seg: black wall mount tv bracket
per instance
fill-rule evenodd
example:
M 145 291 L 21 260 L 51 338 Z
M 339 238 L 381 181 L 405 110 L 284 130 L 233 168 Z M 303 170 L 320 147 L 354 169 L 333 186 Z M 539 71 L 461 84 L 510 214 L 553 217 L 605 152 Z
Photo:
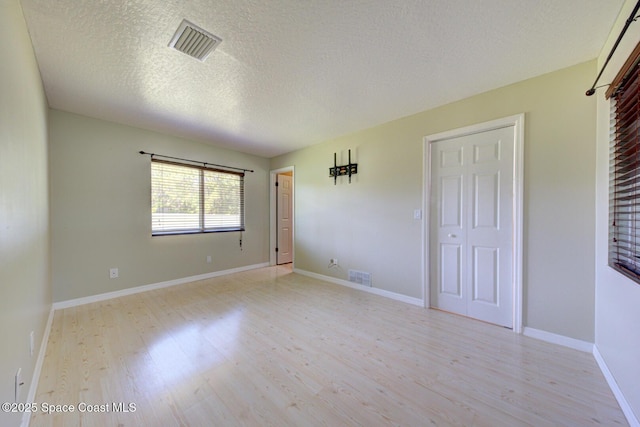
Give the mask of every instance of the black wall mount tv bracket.
M 338 154 L 334 153 L 334 167 L 329 168 L 330 177 L 334 177 L 334 185 L 338 184 L 337 183 L 337 177 L 340 176 L 348 175 L 350 184 L 352 175 L 357 174 L 358 168 L 358 163 L 351 163 L 351 151 L 349 148 L 348 153 L 348 165 L 337 166 L 337 155 Z

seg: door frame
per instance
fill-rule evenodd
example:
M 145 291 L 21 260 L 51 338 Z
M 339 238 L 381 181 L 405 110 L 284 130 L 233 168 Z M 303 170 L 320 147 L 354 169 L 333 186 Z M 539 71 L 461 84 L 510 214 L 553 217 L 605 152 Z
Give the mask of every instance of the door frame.
M 270 171 L 270 216 L 269 227 L 270 231 L 269 256 L 269 265 L 273 266 L 277 265 L 277 257 L 275 252 L 277 240 L 277 199 L 275 183 L 277 179 L 277 175 L 282 173 L 291 172 L 292 176 L 292 249 L 292 264 L 295 268 L 295 166 L 289 166 Z
M 513 238 L 512 269 L 513 295 L 513 332 L 522 334 L 523 290 L 523 205 L 524 129 L 525 113 L 464 127 L 423 137 L 423 210 L 424 214 L 423 233 L 423 266 L 422 270 L 424 287 L 423 292 L 423 301 L 426 308 L 431 308 L 430 293 L 431 284 L 429 279 L 430 275 L 430 239 L 429 232 L 430 226 L 431 172 L 431 147 L 432 143 L 513 126 L 515 142 L 513 163 L 514 167 L 513 200 L 512 204 L 513 220 L 512 232 Z

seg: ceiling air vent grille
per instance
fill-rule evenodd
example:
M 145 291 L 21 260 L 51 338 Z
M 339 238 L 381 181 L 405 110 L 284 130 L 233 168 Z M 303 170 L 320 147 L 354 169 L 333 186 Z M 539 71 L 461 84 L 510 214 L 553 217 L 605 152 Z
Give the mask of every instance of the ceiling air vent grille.
M 213 50 L 221 43 L 222 39 L 208 32 L 186 20 L 183 20 L 169 44 L 170 47 L 175 49 L 199 60 L 204 61 Z

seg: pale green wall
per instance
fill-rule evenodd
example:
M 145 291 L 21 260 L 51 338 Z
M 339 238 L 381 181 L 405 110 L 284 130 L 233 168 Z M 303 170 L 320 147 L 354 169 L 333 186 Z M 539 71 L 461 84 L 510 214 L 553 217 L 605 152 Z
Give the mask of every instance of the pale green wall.
M 0 38 L 6 41 L 0 45 L 0 285 L 0 336 L 2 340 L 0 355 L 0 402 L 14 402 L 14 377 L 18 368 L 22 368 L 24 383 L 20 400 L 26 400 L 51 303 L 51 291 L 49 267 L 49 211 L 47 165 L 47 105 L 34 55 L 18 0 L 0 0 Z M 0 413 L 0 426 L 19 425 L 21 414 Z M 29 353 L 29 333 L 35 331 L 35 351 L 32 357 Z
M 609 189 L 609 119 L 610 105 L 604 94 L 607 88 L 601 88 L 593 97 L 597 99 L 598 120 L 597 139 L 597 241 L 596 275 L 596 347 L 615 379 L 636 418 L 636 422 L 640 422 L 640 330 L 640 284 L 634 282 L 608 267 Z M 611 81 L 640 39 L 640 24 L 636 23 L 631 25 L 598 83 L 605 84 Z M 598 60 L 599 65 L 602 66 L 613 44 L 636 3 L 636 0 L 628 0 L 625 4 L 604 48 Z
M 272 159 L 271 169 L 295 165 L 295 268 L 347 280 L 347 269 L 371 271 L 374 287 L 420 299 L 423 293 L 422 264 L 422 223 L 413 219 L 413 210 L 421 208 L 423 196 L 423 136 L 525 112 L 524 216 L 524 325 L 530 327 L 590 342 L 594 341 L 594 331 L 595 139 L 595 99 L 584 97 L 596 71 L 595 61 L 586 63 L 502 88 Z M 335 187 L 327 169 L 333 164 L 333 152 L 343 156 L 338 162 L 346 163 L 346 149 L 351 149 L 360 170 L 350 186 L 343 177 Z M 341 269 L 327 269 L 328 260 L 333 257 L 339 258 Z
M 50 114 L 51 217 L 54 299 L 59 301 L 263 262 L 268 260 L 268 169 L 296 165 L 296 268 L 345 279 L 347 268 L 371 271 L 375 287 L 418 298 L 422 297 L 421 223 L 411 218 L 414 209 L 422 208 L 423 136 L 522 112 L 526 113 L 525 138 L 525 245 L 524 249 L 525 325 L 586 341 L 594 340 L 594 304 L 596 308 L 595 343 L 636 414 L 640 414 L 640 390 L 637 385 L 640 342 L 632 328 L 639 323 L 640 286 L 606 268 L 608 104 L 600 96 L 583 97 L 597 71 L 594 61 L 526 81 L 327 142 L 268 161 L 195 142 L 53 110 Z M 28 355 L 28 334 L 35 330 L 37 355 L 52 297 L 49 270 L 49 216 L 46 101 L 18 0 L 0 0 L 0 35 L 11 42 L 0 45 L 0 284 L 0 322 L 4 341 L 0 355 L 0 401 L 13 400 L 13 376 L 20 366 L 29 385 L 36 358 Z M 236 233 L 151 238 L 149 231 L 149 189 L 148 158 L 136 154 L 140 149 L 257 169 L 247 176 L 247 228 L 244 252 L 239 251 Z M 343 177 L 335 187 L 327 172 L 336 151 L 344 164 L 349 147 L 361 169 L 350 186 Z M 620 63 L 640 36 L 634 26 L 613 62 Z M 597 211 L 595 207 L 595 102 L 598 98 Z M 0 413 L 0 425 L 16 425 L 19 417 Z M 341 270 L 326 269 L 330 257 L 340 258 Z M 121 278 L 109 280 L 108 268 L 119 266 Z M 595 211 L 598 215 L 597 256 L 594 243 Z M 635 2 L 628 0 L 621 15 L 624 20 Z M 594 301 L 594 258 L 597 270 L 597 297 Z M 611 33 L 610 45 L 623 23 L 621 19 Z M 213 264 L 205 263 L 206 255 L 213 255 Z
M 50 138 L 52 258 L 53 300 L 61 301 L 256 264 L 268 262 L 268 159 L 215 148 L 206 144 L 51 109 L 49 114 Z M 239 232 L 151 237 L 150 182 L 150 157 L 138 154 L 139 150 L 189 159 L 193 159 L 256 170 L 245 177 L 246 231 L 243 236 L 243 252 L 239 246 Z M 109 279 L 110 267 L 119 267 L 119 279 Z M 205 263 L 207 255 L 212 255 L 212 264 Z

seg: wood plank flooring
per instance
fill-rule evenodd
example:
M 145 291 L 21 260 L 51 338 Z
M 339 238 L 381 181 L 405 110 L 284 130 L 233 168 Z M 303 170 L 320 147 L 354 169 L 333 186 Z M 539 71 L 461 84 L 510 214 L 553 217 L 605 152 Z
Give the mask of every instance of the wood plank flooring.
M 425 309 L 295 274 L 285 267 L 270 267 L 56 311 L 36 398 L 39 410 L 43 404 L 74 405 L 75 412 L 45 414 L 40 410 L 32 415 L 30 426 L 387 426 L 627 426 L 626 420 L 591 355 L 518 335 L 512 331 L 439 311 Z M 94 405 L 89 408 L 108 412 L 87 412 L 83 404 Z

